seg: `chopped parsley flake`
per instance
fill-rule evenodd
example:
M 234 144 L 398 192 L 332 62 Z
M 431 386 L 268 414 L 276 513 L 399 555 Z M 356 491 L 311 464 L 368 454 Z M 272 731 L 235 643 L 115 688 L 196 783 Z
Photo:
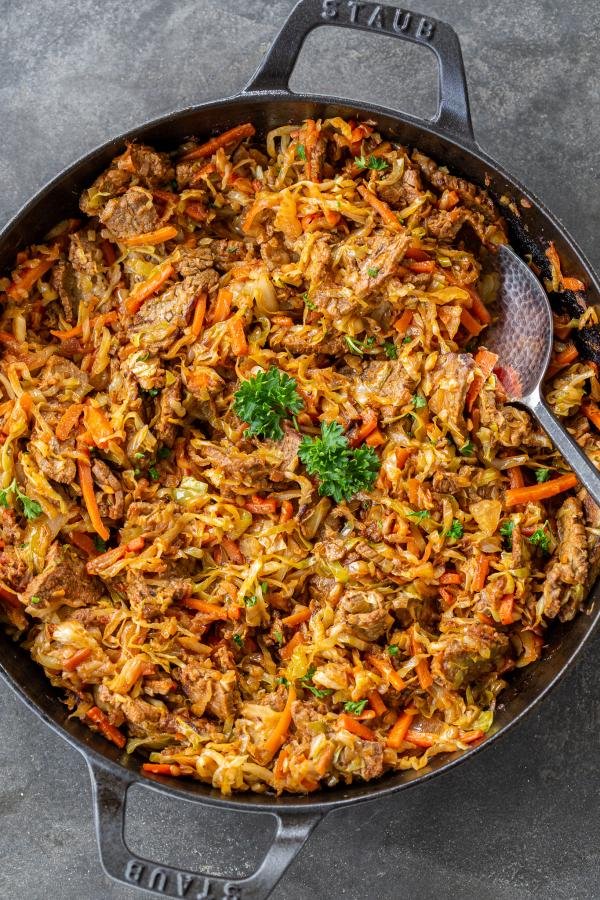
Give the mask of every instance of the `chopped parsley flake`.
M 236 645 L 240 648 L 243 646 L 244 641 L 242 636 L 238 634 L 233 634 L 232 639 Z
M 255 606 L 258 600 L 259 599 L 255 596 L 245 596 L 244 599 L 244 605 L 247 607 L 251 607 Z
M 303 161 L 306 161 L 306 153 L 304 145 L 300 144 L 296 146 L 296 154 L 299 159 Z
M 28 520 L 36 518 L 42 513 L 42 506 L 36 501 L 31 499 L 24 493 L 20 489 L 15 478 L 6 488 L 0 490 L 0 507 L 9 508 L 8 493 L 14 493 L 17 500 L 21 503 L 23 514 Z
M 385 341 L 383 344 L 383 348 L 388 359 L 394 360 L 398 358 L 398 352 L 396 346 L 393 341 Z
M 308 292 L 306 292 L 302 294 L 302 299 L 308 309 L 312 311 L 316 310 L 316 306 L 313 301 L 309 300 Z
M 375 278 L 379 273 L 380 269 L 377 267 L 370 267 L 367 269 L 367 273 L 370 278 Z
M 462 537 L 464 533 L 464 529 L 460 521 L 456 519 L 454 519 L 450 527 L 446 532 L 446 536 L 452 539 L 458 540 Z
M 283 642 L 283 635 L 281 632 L 277 631 L 278 632 L 273 632 L 273 637 L 276 642 L 281 645 Z
M 388 164 L 385 160 L 377 158 L 372 154 L 367 158 L 363 155 L 355 158 L 355 165 L 360 169 L 369 169 L 375 171 L 381 171 L 387 168 Z
M 159 474 L 158 470 L 153 466 L 148 468 L 148 472 L 152 480 L 155 481 L 159 480 L 160 475 Z
M 429 510 L 420 510 L 418 511 L 413 511 L 406 513 L 409 517 L 414 519 L 418 522 L 423 520 L 429 517 Z
M 171 449 L 167 447 L 161 447 L 157 453 L 157 458 L 160 460 L 166 459 L 170 457 L 172 453 Z
M 474 447 L 473 442 L 469 441 L 463 445 L 459 450 L 460 454 L 466 456 L 472 456 L 474 453 Z
M 349 701 L 344 704 L 344 711 L 350 713 L 358 715 L 362 713 L 367 703 L 367 698 L 359 701 Z
M 106 552 L 107 546 L 106 541 L 101 538 L 97 535 L 94 538 L 94 543 L 97 550 L 101 553 Z
M 389 644 L 386 649 L 389 656 L 396 656 L 399 652 L 400 648 L 397 644 Z
M 550 469 L 546 468 L 538 468 L 535 472 L 536 482 L 541 483 L 545 482 L 548 480 L 550 473 Z
M 546 532 L 544 527 L 537 529 L 529 538 L 530 543 L 534 546 L 539 547 L 543 554 L 548 554 L 550 547 L 550 537 Z
M 512 549 L 512 541 L 515 524 L 514 520 L 510 519 L 502 524 L 499 530 L 500 534 L 504 539 L 507 547 L 509 550 Z

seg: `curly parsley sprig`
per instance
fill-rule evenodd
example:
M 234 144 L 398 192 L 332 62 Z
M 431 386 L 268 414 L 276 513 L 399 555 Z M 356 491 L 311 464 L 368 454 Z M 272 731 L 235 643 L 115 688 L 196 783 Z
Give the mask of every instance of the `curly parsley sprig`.
M 358 492 L 372 487 L 380 468 L 380 460 L 373 448 L 366 446 L 355 449 L 351 449 L 340 425 L 335 422 L 321 424 L 321 437 L 304 437 L 298 451 L 299 458 L 304 464 L 309 474 L 317 477 L 319 481 L 319 494 L 332 497 L 337 503 L 348 500 Z
M 267 372 L 261 371 L 254 376 L 243 382 L 234 395 L 234 412 L 249 425 L 246 435 L 280 440 L 284 437 L 281 425 L 284 419 L 295 416 L 303 407 L 303 402 L 297 391 L 296 381 L 281 370 L 271 367 Z
M 5 488 L 0 490 L 0 507 L 9 508 L 8 493 L 14 493 L 17 499 L 21 504 L 23 513 L 26 518 L 30 520 L 38 517 L 42 512 L 42 506 L 36 501 L 31 499 L 24 493 L 20 489 L 15 479 Z

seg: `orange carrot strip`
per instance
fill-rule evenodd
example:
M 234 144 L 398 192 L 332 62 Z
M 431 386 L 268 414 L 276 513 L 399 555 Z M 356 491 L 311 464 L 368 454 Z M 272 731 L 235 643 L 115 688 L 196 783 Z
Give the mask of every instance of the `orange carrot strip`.
M 198 338 L 201 333 L 206 311 L 207 295 L 203 291 L 197 299 L 191 326 L 191 333 L 194 338 Z
M 403 337 L 406 333 L 412 322 L 413 316 L 413 310 L 406 309 L 398 319 L 394 322 L 394 328 L 398 331 L 399 335 Z
M 99 447 L 105 446 L 114 436 L 114 428 L 109 420 L 102 410 L 89 404 L 84 407 L 84 423 L 87 431 L 91 437 L 94 444 Z
M 422 261 L 430 260 L 431 258 L 429 254 L 426 251 L 419 247 L 414 246 L 410 246 L 406 251 L 403 258 L 411 260 Z
M 186 204 L 185 211 L 186 214 L 195 221 L 200 222 L 204 222 L 208 216 L 208 210 L 201 202 L 195 201 L 191 201 Z
M 563 289 L 577 292 L 578 291 L 585 291 L 586 285 L 580 280 L 576 278 L 572 277 L 562 277 L 562 285 Z
M 18 343 L 14 335 L 4 331 L 0 331 L 0 341 L 4 343 Z
M 435 736 L 414 730 L 409 728 L 409 729 L 406 735 L 406 740 L 422 748 L 430 748 L 435 744 L 436 740 Z
M 376 739 L 375 733 L 370 729 L 363 725 L 354 718 L 344 713 L 342 713 L 338 718 L 336 725 L 337 728 L 348 731 L 364 740 L 372 741 Z
M 229 316 L 231 309 L 231 302 L 233 298 L 232 292 L 226 288 L 222 288 L 218 291 L 216 302 L 209 312 L 208 319 L 211 325 L 223 321 Z
M 483 326 L 477 319 L 476 320 L 466 308 L 463 308 L 461 314 L 460 320 L 461 324 L 471 336 L 477 336 L 483 330 Z
M 109 540 L 110 532 L 102 522 L 95 495 L 91 468 L 89 458 L 87 460 L 77 459 L 77 465 L 80 485 L 83 497 L 90 520 L 93 528 L 103 540 Z
M 573 344 L 569 344 L 564 350 L 554 356 L 549 365 L 546 375 L 546 377 L 552 377 L 564 368 L 572 364 L 578 357 L 578 352 L 576 348 Z
M 393 230 L 401 233 L 404 229 L 397 217 L 387 204 L 379 198 L 363 184 L 358 186 L 358 191 L 366 202 L 381 216 L 387 226 Z
M 581 411 L 598 430 L 600 430 L 600 409 L 596 403 L 590 398 L 586 398 L 581 405 Z
M 389 661 L 385 660 L 380 657 L 373 655 L 368 655 L 367 660 L 373 667 L 377 669 L 384 678 L 387 678 L 388 681 L 396 690 L 401 691 L 405 688 L 405 683 Z
M 511 489 L 507 490 L 505 496 L 505 505 L 508 507 L 544 500 L 571 489 L 577 485 L 577 479 L 574 474 L 569 473 L 549 481 L 521 488 Z
M 280 523 L 284 523 L 290 520 L 293 516 L 293 507 L 292 503 L 288 500 L 283 500 L 281 506 L 281 511 L 279 521 Z
M 426 691 L 430 688 L 433 683 L 433 678 L 430 671 L 428 659 L 421 659 L 417 664 L 415 668 L 421 688 Z
M 471 310 L 479 321 L 484 325 L 490 324 L 492 320 L 492 317 L 489 311 L 482 301 L 478 293 L 473 288 L 469 288 L 468 291 L 472 299 Z
M 156 272 L 148 279 L 135 287 L 133 291 L 125 301 L 125 309 L 131 315 L 135 314 L 141 307 L 145 301 L 159 290 L 162 286 L 174 273 L 174 268 L 170 262 L 166 262 L 159 266 Z
M 401 469 L 406 463 L 412 452 L 412 448 L 397 448 L 395 452 L 397 466 Z
M 79 665 L 91 656 L 92 652 L 90 648 L 85 648 L 74 653 L 63 665 L 63 671 L 73 672 Z
M 509 482 L 511 488 L 522 488 L 525 484 L 524 480 L 523 471 L 520 466 L 514 466 L 507 469 L 507 475 Z
M 190 184 L 192 186 L 196 185 L 200 180 L 216 171 L 215 163 L 211 161 L 206 163 L 199 168 L 191 179 Z
M 28 293 L 35 284 L 52 266 L 55 263 L 58 256 L 57 248 L 53 247 L 50 254 L 35 265 L 29 268 L 21 270 L 9 286 L 6 291 L 9 296 L 14 299 L 18 298 L 21 292 Z
M 471 411 L 476 400 L 487 379 L 492 372 L 498 361 L 498 356 L 484 348 L 479 348 L 474 358 L 474 362 L 480 370 L 481 374 L 477 374 L 469 387 L 466 398 L 466 407 L 468 411 Z
M 291 658 L 293 652 L 300 644 L 304 643 L 304 637 L 301 631 L 297 631 L 284 647 L 280 651 L 281 658 L 286 660 Z
M 86 717 L 92 722 L 97 725 L 102 734 L 120 748 L 124 748 L 126 741 L 125 736 L 114 726 L 110 722 L 105 713 L 96 706 L 86 712 Z
M 204 158 L 211 156 L 220 148 L 235 141 L 239 141 L 245 138 L 252 137 L 255 133 L 255 127 L 250 123 L 246 123 L 235 127 L 210 140 L 180 157 L 180 161 L 187 161 Z
M 54 336 L 63 341 L 75 337 L 81 336 L 83 331 L 82 325 L 79 324 L 71 328 L 63 331 L 57 330 L 51 330 L 50 333 Z M 105 325 L 118 321 L 118 314 L 115 310 L 90 319 L 90 327 L 93 328 L 97 325 Z
M 239 607 L 233 607 L 226 608 L 195 598 L 185 598 L 180 601 L 182 605 L 208 616 L 215 620 L 235 620 L 239 618 Z
M 163 763 L 165 764 L 144 763 L 141 768 L 142 772 L 149 774 L 171 776 L 176 777 L 186 775 L 178 765 Z
M 387 712 L 387 708 L 381 696 L 377 690 L 373 690 L 367 695 L 368 697 L 369 703 L 376 715 L 381 716 Z
M 245 563 L 245 559 L 236 542 L 226 537 L 221 540 L 221 545 L 228 555 L 233 563 L 236 564 L 241 565 Z
M 483 590 L 488 574 L 490 566 L 490 558 L 487 554 L 480 553 L 477 559 L 477 562 L 475 575 L 472 581 L 472 591 L 477 592 Z
M 442 575 L 439 580 L 439 583 L 443 585 L 461 585 L 463 580 L 463 575 L 459 572 L 447 572 Z
M 350 442 L 351 447 L 357 447 L 377 428 L 378 418 L 377 414 L 374 409 L 368 408 L 363 416 L 363 423 Z
M 412 721 L 417 713 L 415 709 L 407 709 L 399 716 L 388 734 L 386 742 L 386 746 L 391 749 L 399 749 L 402 744 L 406 739 Z
M 307 119 L 305 123 L 304 133 L 305 161 L 305 176 L 308 181 L 313 180 L 312 163 L 312 153 L 317 143 L 319 135 L 316 124 L 313 119 Z
M 311 610 L 307 607 L 299 609 L 293 613 L 281 619 L 282 624 L 292 627 L 309 620 L 311 616 Z
M 98 574 L 104 568 L 115 563 L 129 552 L 139 552 L 144 548 L 145 538 L 141 536 L 111 549 L 97 556 L 86 564 L 86 571 L 90 574 Z
M 296 698 L 296 690 L 294 684 L 289 685 L 286 703 L 277 723 L 263 747 L 265 759 L 265 763 L 271 759 L 284 743 L 292 720 L 292 708 Z
M 275 498 L 262 498 L 257 495 L 253 495 L 251 499 L 244 504 L 246 510 L 254 514 L 264 515 L 275 514 L 277 510 L 277 502 Z
M 466 732 L 461 732 L 459 739 L 464 743 L 473 743 L 485 737 L 485 732 L 479 729 Z
M 63 441 L 67 439 L 75 426 L 76 426 L 84 408 L 82 404 L 73 404 L 63 413 L 56 426 L 55 433 L 58 440 Z
M 386 438 L 379 429 L 375 429 L 372 433 L 367 436 L 365 443 L 369 446 L 374 448 L 382 445 L 386 443 Z
M 508 594 L 503 597 L 499 605 L 498 611 L 502 625 L 508 625 L 512 624 L 515 599 L 514 594 Z
M 128 247 L 132 247 L 144 245 L 154 245 L 165 242 L 177 236 L 178 232 L 177 228 L 173 226 L 164 226 L 151 232 L 132 236 L 121 240 L 121 243 Z
M 249 349 L 245 333 L 244 326 L 242 319 L 238 317 L 234 317 L 228 322 L 231 344 L 231 348 L 234 355 L 238 357 L 248 355 Z
M 422 260 L 417 260 L 407 263 L 406 268 L 410 271 L 416 273 L 434 273 L 436 265 L 435 260 L 429 259 L 424 259 Z
M 93 540 L 87 533 L 74 531 L 69 534 L 69 539 L 70 543 L 79 548 L 90 557 L 96 557 L 99 555 Z

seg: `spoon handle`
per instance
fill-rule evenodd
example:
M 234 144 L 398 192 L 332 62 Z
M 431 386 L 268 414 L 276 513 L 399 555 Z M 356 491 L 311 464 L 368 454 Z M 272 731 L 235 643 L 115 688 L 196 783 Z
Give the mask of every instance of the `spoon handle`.
M 528 405 L 530 410 L 551 439 L 556 448 L 571 467 L 579 480 L 596 502 L 600 506 L 600 472 L 547 406 L 544 400 L 539 396 Z

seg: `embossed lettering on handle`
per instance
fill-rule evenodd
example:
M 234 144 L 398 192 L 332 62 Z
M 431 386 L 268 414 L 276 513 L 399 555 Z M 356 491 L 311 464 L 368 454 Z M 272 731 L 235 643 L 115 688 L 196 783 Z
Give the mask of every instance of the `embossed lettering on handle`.
M 449 25 L 437 19 L 402 8 L 356 0 L 301 0 L 294 8 L 261 64 L 244 90 L 246 92 L 264 92 L 289 93 L 289 81 L 305 38 L 315 27 L 330 25 L 387 35 L 427 47 L 436 54 L 439 74 L 439 104 L 435 122 L 441 130 L 471 145 L 475 143 L 473 135 L 462 55 L 457 35 Z

